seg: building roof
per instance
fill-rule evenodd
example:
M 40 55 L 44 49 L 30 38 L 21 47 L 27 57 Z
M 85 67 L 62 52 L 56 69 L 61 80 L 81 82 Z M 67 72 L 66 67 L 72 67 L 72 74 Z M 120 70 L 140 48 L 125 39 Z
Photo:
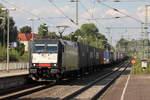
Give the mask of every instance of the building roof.
M 20 41 L 31 41 L 32 39 L 32 34 L 30 33 L 19 33 L 17 37 Z M 36 34 L 34 34 L 33 37 L 36 38 L 39 36 Z

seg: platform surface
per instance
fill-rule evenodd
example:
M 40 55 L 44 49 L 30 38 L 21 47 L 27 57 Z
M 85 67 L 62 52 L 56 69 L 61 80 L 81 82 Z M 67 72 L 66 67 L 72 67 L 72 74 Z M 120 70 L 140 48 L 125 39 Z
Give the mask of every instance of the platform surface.
M 0 71 L 0 78 L 10 77 L 13 76 L 26 75 L 29 73 L 28 70 L 29 69 L 26 69 L 22 70 L 11 70 L 7 72 L 8 71 Z
M 150 75 L 130 75 L 130 79 L 129 77 L 130 71 L 126 71 L 123 76 L 118 79 L 113 86 L 111 86 L 101 98 L 100 100 L 150 100 Z M 129 80 L 128 82 L 126 81 Z M 124 90 L 124 94 L 123 92 Z

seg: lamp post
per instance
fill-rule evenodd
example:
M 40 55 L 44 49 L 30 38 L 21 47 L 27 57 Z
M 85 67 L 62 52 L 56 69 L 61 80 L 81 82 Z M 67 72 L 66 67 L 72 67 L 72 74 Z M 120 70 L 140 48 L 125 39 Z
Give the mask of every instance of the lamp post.
M 10 9 L 4 8 L 0 8 L 4 11 L 6 11 L 7 15 L 7 64 L 6 71 L 9 71 L 9 23 L 10 25 L 9 15 L 10 11 L 15 11 L 17 9 L 13 8 L 8 8 Z
M 79 19 L 78 16 L 79 16 L 78 13 L 78 6 L 79 0 L 70 0 L 70 2 L 76 2 L 76 25 L 78 25 L 79 24 L 78 19 Z
M 145 32 L 145 44 L 146 48 L 145 46 L 146 50 L 144 50 L 145 52 L 145 58 L 148 59 L 149 52 L 148 48 L 149 42 L 148 44 L 149 40 L 148 36 L 149 38 L 148 33 L 148 9 L 150 6 L 150 5 L 146 5 L 145 8 L 145 28 L 144 26 Z
M 32 22 L 32 42 L 34 39 L 34 21 L 37 21 L 41 19 L 39 18 L 28 18 L 28 20 Z

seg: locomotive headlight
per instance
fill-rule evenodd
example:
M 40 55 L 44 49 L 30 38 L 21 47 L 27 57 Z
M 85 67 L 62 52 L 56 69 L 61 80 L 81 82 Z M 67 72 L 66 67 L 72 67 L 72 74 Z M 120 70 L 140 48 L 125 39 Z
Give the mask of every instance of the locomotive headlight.
M 56 64 L 53 65 L 56 66 Z
M 34 68 L 36 65 L 37 64 L 33 64 Z

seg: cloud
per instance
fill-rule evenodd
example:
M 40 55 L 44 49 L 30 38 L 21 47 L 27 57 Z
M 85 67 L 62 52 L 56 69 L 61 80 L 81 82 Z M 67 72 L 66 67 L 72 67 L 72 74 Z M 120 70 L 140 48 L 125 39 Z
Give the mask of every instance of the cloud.
M 37 9 L 32 10 L 32 14 L 33 13 L 40 16 L 44 17 L 48 16 L 46 17 L 55 16 L 53 17 L 60 16 L 65 16 L 63 15 L 68 16 L 70 16 L 74 14 L 75 10 L 75 9 L 68 6 L 64 6 L 58 9 L 55 7 L 41 7 Z
M 64 14 L 64 16 L 56 7 L 52 7 L 46 6 L 45 7 L 41 7 L 36 9 L 34 8 L 32 8 L 30 12 L 40 17 L 41 18 L 45 18 L 46 20 L 41 20 L 41 22 L 43 21 L 43 23 L 48 23 L 49 21 L 52 25 L 52 23 L 56 25 L 57 24 L 63 21 L 66 21 L 62 24 L 66 24 L 65 23 L 69 25 L 70 25 L 70 21 L 69 23 L 68 20 L 69 17 L 70 18 L 72 19 L 72 16 L 75 16 L 75 8 L 73 8 L 69 6 L 67 6 L 59 7 Z M 36 18 L 36 17 L 31 15 L 31 14 L 24 12 L 21 10 L 16 10 L 15 12 L 11 12 L 11 17 L 12 15 L 17 22 L 17 24 L 18 22 L 20 26 L 22 24 L 20 23 L 24 23 L 26 24 L 30 22 L 26 19 L 31 18 Z M 51 18 L 52 17 L 64 17 L 64 18 L 63 19 Z M 30 9 L 26 6 L 23 8 L 20 9 L 28 10 Z M 66 19 L 65 16 L 68 16 L 68 18 L 67 17 Z
M 98 24 L 99 23 L 98 18 L 101 18 L 101 15 L 105 12 L 100 8 L 90 8 L 89 10 L 82 13 L 81 14 L 79 17 L 79 25 L 80 23 L 79 27 L 80 26 L 83 24 L 87 23 L 91 23 Z
M 79 17 L 83 18 L 88 19 L 92 18 L 92 15 L 95 19 L 96 17 L 100 17 L 100 15 L 104 12 L 100 9 L 102 8 L 91 8 L 93 9 L 89 9 L 88 11 L 83 12 L 81 16 Z
M 101 33 L 107 33 L 107 29 L 106 31 L 105 27 L 117 26 L 116 27 L 138 26 L 137 22 L 132 19 L 127 17 L 122 17 L 126 15 L 123 15 L 111 9 L 108 10 L 103 7 L 104 8 L 101 8 L 97 6 L 94 7 L 96 8 L 89 8 L 91 7 L 91 3 L 87 2 L 84 0 L 86 5 L 88 5 L 85 7 L 89 9 L 88 10 L 87 12 L 84 8 L 84 12 L 83 9 L 79 7 L 79 24 L 78 26 L 74 24 L 67 18 L 62 18 L 56 19 L 58 18 L 52 19 L 48 19 L 48 21 L 42 20 L 40 20 L 38 24 L 38 22 L 35 22 L 35 30 L 37 30 L 37 26 L 43 23 L 52 24 L 56 26 L 57 25 L 67 25 L 71 27 L 72 28 L 67 28 L 65 32 L 68 31 L 68 33 L 70 33 L 69 31 L 73 31 L 80 27 L 82 24 L 89 23 L 95 23 L 96 25 L 99 29 Z M 55 7 L 51 5 L 46 1 L 45 2 L 42 0 L 30 0 L 32 1 L 25 0 L 21 0 L 25 2 L 20 2 L 20 0 L 13 0 L 17 2 L 13 2 L 14 4 L 18 6 L 22 9 L 28 10 L 34 14 L 39 15 L 37 16 L 45 18 L 52 17 L 64 17 L 64 15 Z M 11 12 L 11 16 L 13 16 L 16 21 L 16 22 L 19 27 L 27 24 L 31 25 L 31 22 L 27 21 L 27 18 L 33 18 L 35 17 L 31 15 L 17 9 L 16 11 Z M 64 12 L 64 14 L 75 21 L 76 21 L 75 15 L 76 16 L 75 6 L 74 4 L 62 3 L 57 4 L 57 2 L 56 1 L 57 6 Z M 137 8 L 134 7 L 134 9 L 137 9 L 136 12 L 130 12 L 130 9 L 121 9 L 120 11 L 128 15 L 130 15 L 138 19 L 140 19 L 144 21 L 145 17 L 145 6 L 141 6 Z M 104 17 L 105 18 L 119 17 L 119 16 L 124 18 L 117 19 L 103 20 Z M 97 22 L 94 20 L 89 20 L 87 19 L 92 19 L 92 14 L 93 16 L 93 18 L 102 18 L 102 19 L 98 19 Z M 121 30 L 123 31 L 119 33 L 122 33 L 126 30 Z M 111 30 L 112 32 L 117 33 L 113 30 Z M 115 35 L 119 37 L 118 33 L 117 35 Z M 6 6 L 9 7 L 11 6 Z M 135 29 L 134 31 L 136 32 Z M 81 6 L 80 4 L 79 6 Z
M 146 14 L 145 10 L 145 6 L 142 6 L 138 7 L 136 11 L 136 15 L 143 21 L 145 21 L 145 12 Z M 148 7 L 148 17 L 150 20 L 150 15 L 149 10 L 150 12 L 150 7 Z
M 102 17 L 105 18 L 117 17 L 122 16 L 120 17 L 124 16 L 126 16 L 112 9 L 111 9 L 107 11 L 106 12 Z M 122 9 L 118 11 L 122 12 L 126 14 L 129 14 L 129 12 L 127 11 L 128 10 Z
M 75 17 L 74 19 L 73 19 L 75 23 L 73 23 L 68 19 L 63 20 L 60 24 L 57 25 L 66 25 L 72 27 L 70 28 L 74 30 L 71 31 L 77 30 L 75 29 L 80 28 L 81 25 L 87 23 L 95 23 L 96 24 L 95 20 L 91 20 L 92 18 L 92 14 L 93 16 L 93 18 L 99 18 L 101 13 L 102 13 L 102 10 L 99 8 L 95 8 L 91 9 L 87 10 L 89 11 L 80 12 L 79 15 L 79 20 L 78 18 L 79 25 L 74 24 L 76 23 Z

